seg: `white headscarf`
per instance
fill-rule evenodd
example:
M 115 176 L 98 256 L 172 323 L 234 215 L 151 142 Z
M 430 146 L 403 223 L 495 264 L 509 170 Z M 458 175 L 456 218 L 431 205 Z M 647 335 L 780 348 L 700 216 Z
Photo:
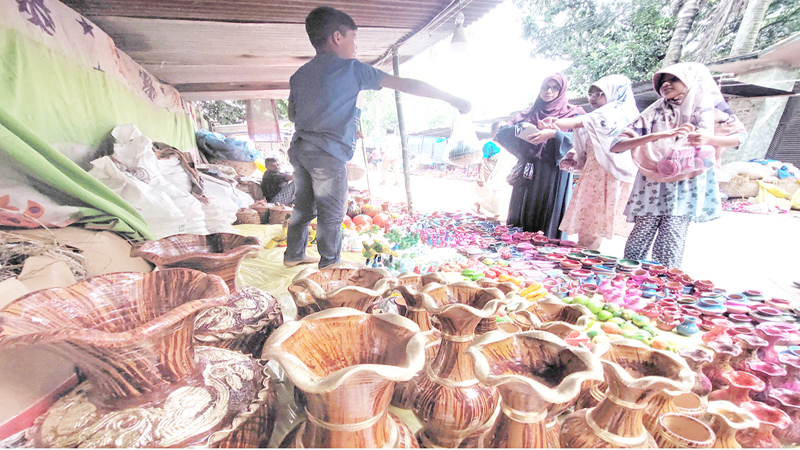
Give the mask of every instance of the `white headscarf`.
M 597 161 L 604 170 L 622 182 L 632 183 L 637 172 L 637 168 L 628 152 L 620 153 L 611 153 L 610 148 L 615 137 L 636 119 L 639 114 L 631 88 L 631 81 L 623 75 L 610 75 L 600 79 L 592 84 L 604 93 L 607 103 L 601 107 L 583 116 L 583 123 L 587 136 L 592 142 Z

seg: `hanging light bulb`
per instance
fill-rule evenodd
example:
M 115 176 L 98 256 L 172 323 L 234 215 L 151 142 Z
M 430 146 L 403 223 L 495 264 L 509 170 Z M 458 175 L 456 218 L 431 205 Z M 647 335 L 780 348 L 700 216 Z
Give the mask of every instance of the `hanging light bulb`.
M 459 11 L 455 19 L 456 28 L 455 28 L 451 42 L 451 50 L 455 53 L 462 53 L 466 52 L 468 45 L 464 26 L 463 25 L 465 18 L 463 12 Z

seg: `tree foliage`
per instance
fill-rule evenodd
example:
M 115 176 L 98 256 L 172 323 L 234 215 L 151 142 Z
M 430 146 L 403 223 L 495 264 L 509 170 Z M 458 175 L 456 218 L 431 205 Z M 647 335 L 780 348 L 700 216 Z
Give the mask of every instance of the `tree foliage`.
M 647 80 L 661 67 L 671 38 L 675 29 L 677 13 L 686 0 L 513 0 L 523 12 L 524 37 L 534 43 L 536 56 L 569 60 L 573 63 L 566 71 L 576 90 L 585 90 L 592 81 L 612 73 L 624 74 L 634 81 Z M 682 61 L 711 62 L 729 56 L 732 42 L 741 23 L 746 0 L 703 0 L 683 48 Z M 772 0 L 756 41 L 755 50 L 760 50 L 800 31 L 800 4 L 795 0 Z
M 800 3 L 795 0 L 774 0 L 771 4 L 767 12 L 765 22 L 762 26 L 756 41 L 755 50 L 763 49 L 800 31 Z
M 246 122 L 246 107 L 244 101 L 236 100 L 227 100 L 223 101 L 208 101 L 198 102 L 200 111 L 205 115 L 210 122 L 222 125 L 240 124 Z
M 674 26 L 675 21 L 670 12 L 669 0 L 614 0 L 608 1 L 586 0 L 558 0 L 545 2 L 538 0 L 515 0 L 517 5 L 524 11 L 523 26 L 524 35 L 535 45 L 535 53 L 542 57 L 571 60 L 573 64 L 567 69 L 576 90 L 585 90 L 590 83 L 607 74 L 616 73 L 624 74 L 634 81 L 649 78 L 659 66 L 664 57 Z

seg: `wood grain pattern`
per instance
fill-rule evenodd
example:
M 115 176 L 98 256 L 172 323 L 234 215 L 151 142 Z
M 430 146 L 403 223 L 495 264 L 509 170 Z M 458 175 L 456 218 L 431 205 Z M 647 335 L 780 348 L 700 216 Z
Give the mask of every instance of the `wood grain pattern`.
M 660 416 L 657 420 L 657 425 L 653 434 L 655 441 L 659 448 L 711 448 L 714 444 L 716 440 L 715 434 L 709 427 L 699 420 L 695 418 L 676 413 L 667 413 Z
M 289 290 L 298 309 L 298 318 L 304 317 L 315 312 L 341 307 L 351 308 L 364 312 L 372 312 L 372 306 L 382 299 L 385 294 L 396 286 L 397 282 L 388 271 L 380 268 L 362 268 L 344 263 L 339 263 L 320 269 L 310 268 L 302 270 L 293 280 Z
M 284 439 L 282 446 L 293 447 L 355 447 L 412 446 L 416 444 L 409 430 L 388 414 L 388 407 L 396 382 L 408 380 L 420 370 L 424 363 L 424 338 L 415 324 L 407 319 L 394 314 L 371 315 L 348 308 L 336 308 L 310 315 L 298 321 L 286 323 L 271 336 L 265 345 L 263 359 L 275 359 L 280 363 L 293 383 L 303 392 L 305 399 L 307 420 Z
M 606 396 L 597 407 L 577 411 L 570 415 L 562 424 L 560 441 L 562 447 L 575 448 L 599 448 L 634 447 L 655 448 L 657 444 L 642 424 L 644 409 L 649 398 L 661 390 L 668 390 L 686 392 L 694 385 L 694 375 L 683 359 L 666 351 L 654 350 L 637 341 L 624 339 L 612 342 L 601 358 L 608 388 Z
M 483 385 L 476 379 L 472 363 L 465 351 L 475 337 L 475 330 L 482 319 L 494 318 L 497 312 L 507 301 L 503 293 L 495 288 L 481 288 L 474 283 L 460 282 L 447 285 L 431 284 L 423 288 L 423 306 L 438 320 L 442 334 L 442 342 L 434 359 L 426 364 L 424 372 L 410 381 L 407 388 L 408 398 L 412 400 L 413 411 L 423 424 L 423 428 L 420 432 L 421 446 L 432 446 L 456 447 L 467 437 L 486 424 L 495 412 L 499 401 L 499 394 L 495 388 Z
M 692 392 L 680 393 L 678 395 L 665 391 L 658 393 L 649 399 L 644 412 L 643 423 L 648 432 L 654 435 L 661 426 L 658 421 L 662 415 L 670 413 L 677 413 L 687 417 L 692 417 L 698 419 L 705 413 L 706 405 L 702 398 Z
M 230 291 L 234 291 L 236 287 L 235 277 L 242 259 L 251 252 L 259 250 L 262 246 L 258 238 L 228 233 L 216 233 L 207 235 L 192 235 L 186 234 L 172 236 L 155 241 L 150 241 L 131 249 L 131 257 L 141 257 L 161 268 L 173 268 L 177 267 L 188 268 L 219 276 L 225 281 Z
M 548 425 L 554 417 L 566 409 L 579 393 L 584 380 L 602 380 L 603 373 L 599 359 L 587 350 L 569 346 L 561 339 L 549 333 L 535 331 L 510 335 L 504 332 L 489 333 L 475 340 L 467 351 L 474 361 L 476 377 L 485 385 L 498 387 L 501 397 L 500 414 L 492 427 L 482 434 L 478 442 L 481 448 L 553 448 L 559 446 L 559 437 L 551 435 L 548 441 Z
M 727 401 L 709 401 L 706 412 L 711 418 L 709 425 L 716 435 L 716 440 L 713 446 L 715 448 L 742 448 L 736 439 L 736 435 L 737 431 L 751 428 L 757 428 L 759 425 L 758 419 L 752 414 L 737 406 Z
M 228 289 L 221 278 L 188 269 L 169 269 L 148 274 L 134 273 L 118 273 L 94 277 L 68 287 L 42 290 L 27 295 L 11 303 L 0 312 L 0 348 L 31 344 L 48 345 L 53 351 L 74 362 L 99 391 L 103 399 L 117 404 L 131 397 L 140 402 L 143 395 L 156 395 L 173 384 L 199 374 L 194 355 L 193 338 L 194 318 L 200 310 L 224 304 L 228 298 Z
M 513 314 L 512 318 L 519 327 L 524 330 L 535 329 L 552 333 L 563 339 L 574 331 L 584 331 L 590 326 L 594 319 L 594 315 L 585 306 L 574 304 L 568 305 L 556 299 L 547 298 L 536 302 L 526 308 L 523 303 Z

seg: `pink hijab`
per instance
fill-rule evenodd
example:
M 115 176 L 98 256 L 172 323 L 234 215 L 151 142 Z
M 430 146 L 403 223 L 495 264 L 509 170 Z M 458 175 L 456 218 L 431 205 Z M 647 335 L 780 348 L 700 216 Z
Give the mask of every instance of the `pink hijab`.
M 563 118 L 567 118 L 586 113 L 583 108 L 569 103 L 567 97 L 568 83 L 565 77 L 559 72 L 545 78 L 542 83 L 542 86 L 546 86 L 548 82 L 552 80 L 557 82 L 561 88 L 556 98 L 549 102 L 545 102 L 539 95 L 532 107 L 518 114 L 512 121 L 513 124 L 524 122 L 531 123 L 537 125 L 538 121 L 548 117 Z

